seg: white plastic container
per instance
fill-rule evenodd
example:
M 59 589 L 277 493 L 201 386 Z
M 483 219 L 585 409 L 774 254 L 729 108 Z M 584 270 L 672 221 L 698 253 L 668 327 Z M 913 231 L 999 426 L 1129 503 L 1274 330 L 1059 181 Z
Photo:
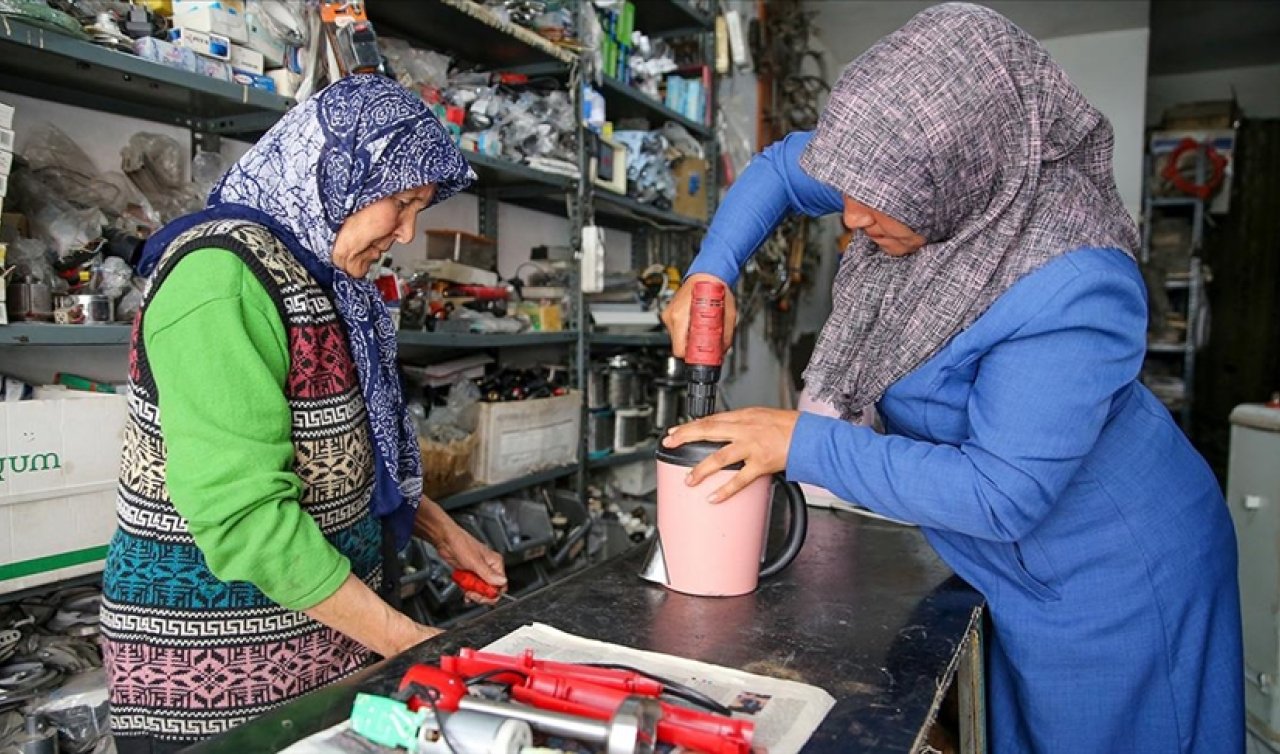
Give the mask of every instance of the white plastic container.
M 107 545 L 116 528 L 116 488 L 127 409 L 125 396 L 65 391 L 41 391 L 66 396 L 49 399 L 0 403 L 0 593 L 11 592 L 101 570 Z

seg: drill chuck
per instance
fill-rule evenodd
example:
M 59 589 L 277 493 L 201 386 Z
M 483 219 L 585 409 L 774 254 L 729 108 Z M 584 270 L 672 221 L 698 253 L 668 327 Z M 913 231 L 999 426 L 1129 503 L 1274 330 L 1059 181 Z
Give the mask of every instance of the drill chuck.
M 717 385 L 720 374 L 720 367 L 711 367 L 694 365 L 689 367 L 688 382 L 686 389 L 686 413 L 689 419 L 695 420 L 709 415 L 716 412 L 717 396 Z

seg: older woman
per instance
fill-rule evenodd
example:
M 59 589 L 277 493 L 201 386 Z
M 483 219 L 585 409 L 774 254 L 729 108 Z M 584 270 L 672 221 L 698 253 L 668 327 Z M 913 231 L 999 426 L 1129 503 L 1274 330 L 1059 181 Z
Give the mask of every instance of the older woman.
M 419 211 L 464 189 L 474 175 L 437 120 L 417 98 L 387 79 L 357 75 L 340 81 L 291 111 L 222 178 L 204 211 L 172 223 L 148 243 L 143 268 L 152 281 L 135 326 L 130 364 L 131 397 L 119 489 L 119 529 L 107 558 L 102 623 L 114 732 L 120 752 L 167 752 L 227 729 L 310 690 L 347 676 L 378 655 L 389 656 L 439 633 L 395 611 L 376 591 L 394 598 L 387 568 L 413 531 L 431 540 L 451 565 L 476 571 L 491 584 L 505 586 L 501 557 L 471 538 L 422 493 L 421 458 L 397 377 L 395 328 L 366 271 L 396 241 L 410 241 Z
M 994 629 L 988 641 L 990 740 L 994 752 L 1227 752 L 1243 750 L 1242 660 L 1234 536 L 1218 484 L 1163 407 L 1137 379 L 1145 351 L 1146 295 L 1133 255 L 1139 239 L 1114 187 L 1111 128 L 1037 42 L 998 14 L 976 5 L 949 4 L 927 10 L 870 49 L 845 69 L 813 134 L 794 134 L 757 158 L 726 197 L 688 278 L 734 281 L 744 260 L 785 212 L 838 213 L 855 233 L 833 282 L 833 309 L 805 374 L 807 389 L 836 404 L 847 418 L 874 404 L 886 423 L 886 435 L 834 418 L 759 408 L 721 414 L 675 429 L 667 444 L 709 439 L 730 443 L 690 475 L 695 485 L 718 466 L 746 462 L 723 496 L 758 476 L 785 469 L 792 480 L 817 484 L 886 516 L 918 524 L 943 559 L 986 596 Z M 679 353 L 687 326 L 689 293 L 679 294 L 666 316 Z

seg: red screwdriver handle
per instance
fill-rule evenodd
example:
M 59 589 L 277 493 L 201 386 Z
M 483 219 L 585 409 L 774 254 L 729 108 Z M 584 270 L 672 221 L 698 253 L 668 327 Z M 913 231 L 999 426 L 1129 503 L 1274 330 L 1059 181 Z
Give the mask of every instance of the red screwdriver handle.
M 694 282 L 689 318 L 688 335 L 685 358 L 686 363 L 691 366 L 718 367 L 722 364 L 724 353 L 723 339 L 724 335 L 726 287 L 720 282 L 702 280 Z
M 500 592 L 499 588 L 490 584 L 473 571 L 461 569 L 454 569 L 451 578 L 463 591 L 475 593 L 489 599 L 497 598 Z

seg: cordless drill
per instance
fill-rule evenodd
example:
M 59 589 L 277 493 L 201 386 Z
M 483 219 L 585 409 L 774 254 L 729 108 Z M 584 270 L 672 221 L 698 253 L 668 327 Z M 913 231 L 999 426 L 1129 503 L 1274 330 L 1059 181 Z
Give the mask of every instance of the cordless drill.
M 688 384 L 686 395 L 686 413 L 691 421 L 715 413 L 717 400 L 717 385 L 720 375 L 724 352 L 723 342 L 726 289 L 722 283 L 711 281 L 698 281 L 693 284 L 693 291 L 685 356 L 687 368 Z

